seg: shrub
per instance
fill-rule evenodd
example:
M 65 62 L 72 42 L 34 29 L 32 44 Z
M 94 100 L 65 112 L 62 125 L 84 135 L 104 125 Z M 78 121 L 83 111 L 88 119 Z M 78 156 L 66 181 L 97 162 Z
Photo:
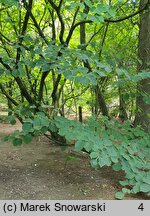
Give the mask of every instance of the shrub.
M 5 137 L 4 141 L 11 141 L 15 145 L 20 145 L 24 142 L 28 144 L 32 141 L 33 136 L 42 135 L 48 131 L 57 134 L 65 139 L 69 142 L 75 141 L 75 151 L 80 151 L 84 150 L 89 153 L 90 157 L 90 162 L 93 168 L 100 168 L 104 166 L 111 166 L 113 170 L 118 171 L 123 170 L 125 173 L 125 180 L 118 182 L 123 186 L 122 191 L 116 193 L 116 199 L 122 199 L 126 193 L 134 193 L 143 192 L 150 196 L 150 153 L 149 155 L 150 147 L 150 138 L 149 134 L 145 133 L 140 127 L 131 128 L 129 120 L 123 123 L 118 121 L 110 120 L 106 117 L 102 116 L 99 120 L 94 115 L 82 124 L 74 120 L 70 120 L 66 118 L 58 116 L 54 117 L 53 119 L 49 119 L 44 112 L 40 111 L 35 113 L 35 115 L 30 111 L 29 107 L 23 107 L 15 113 L 19 116 L 22 115 L 22 131 L 16 131 L 12 134 Z M 15 124 L 16 122 L 13 116 L 9 116 L 10 124 Z
M 55 117 L 55 123 L 59 131 L 59 135 L 63 136 L 69 141 L 75 140 L 75 150 L 80 151 L 84 149 L 90 154 L 90 161 L 93 168 L 99 168 L 105 166 L 112 166 L 113 170 L 118 171 L 123 170 L 125 173 L 125 180 L 119 182 L 123 186 L 122 191 L 116 193 L 115 197 L 122 200 L 126 193 L 134 193 L 143 192 L 150 195 L 150 153 L 149 155 L 150 147 L 150 139 L 149 135 L 144 132 L 140 127 L 131 128 L 129 120 L 123 124 L 118 121 L 108 120 L 107 117 L 102 117 L 99 119 L 92 117 L 82 125 L 81 123 L 61 117 Z

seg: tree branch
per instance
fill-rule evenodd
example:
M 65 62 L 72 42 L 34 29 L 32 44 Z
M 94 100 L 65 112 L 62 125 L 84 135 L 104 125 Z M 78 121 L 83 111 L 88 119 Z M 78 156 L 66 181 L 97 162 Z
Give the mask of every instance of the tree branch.
M 5 42 L 6 40 L 9 45 L 14 45 L 13 41 L 12 43 L 11 40 L 4 35 L 0 32 L 0 37 L 5 39 Z
M 26 3 L 25 2 L 24 6 L 27 11 L 28 16 L 30 16 L 34 24 L 34 25 L 38 31 L 40 37 L 44 39 L 45 43 L 48 44 L 48 42 L 45 37 L 45 36 L 42 31 L 34 16 L 32 13 L 31 8 L 31 6 Z
M 56 39 L 56 35 L 55 22 L 54 14 L 54 10 L 53 8 L 51 12 L 49 9 L 51 15 L 52 21 L 52 40 L 55 41 Z
M 109 23 L 106 23 L 106 27 L 104 33 L 104 34 L 100 48 L 99 53 L 99 59 L 100 59 L 102 52 L 103 47 L 105 42 L 107 33 L 108 31 Z
M 44 34 L 43 33 L 43 32 L 37 22 L 33 14 L 31 13 L 33 12 L 30 12 L 30 16 L 32 20 L 34 23 L 34 25 L 38 31 L 40 37 L 44 39 L 45 43 L 48 44 L 48 42 Z
M 41 24 L 41 23 L 43 20 L 46 13 L 47 8 L 45 6 L 43 13 L 43 14 L 39 22 L 39 27 Z
M 79 7 L 78 7 L 74 15 L 71 27 L 68 35 L 66 41 L 67 46 L 68 45 L 71 38 L 74 30 L 76 27 L 74 27 L 75 25 L 76 18 L 79 11 Z
M 15 24 L 14 25 L 14 21 L 13 21 L 11 16 L 10 15 L 8 10 L 7 9 L 7 14 L 11 21 L 11 24 L 13 28 L 16 35 L 17 37 L 18 35 L 17 28 Z
M 14 78 L 18 85 L 22 95 L 23 95 L 30 104 L 33 104 L 33 100 L 31 96 L 29 94 L 25 86 L 24 85 L 24 84 L 20 78 L 18 77 L 14 77 Z M 12 69 L 11 68 L 8 64 L 4 63 L 1 57 L 0 58 L 0 63 L 9 71 L 11 72 L 9 73 L 12 73 Z
M 58 8 L 59 8 L 59 11 L 62 5 L 63 1 L 64 0 L 60 0 Z
M 85 46 L 87 47 L 93 39 L 104 27 L 104 24 L 102 27 L 95 32 L 93 34 L 89 40 L 86 44 Z
M 56 94 L 60 80 L 61 80 L 61 76 L 63 75 L 60 74 L 59 73 L 55 82 L 53 90 L 51 96 L 52 97 L 54 104 L 56 100 Z
M 23 41 L 23 37 L 26 31 L 29 19 L 29 11 L 27 11 L 24 18 L 23 25 L 21 32 L 21 37 L 19 37 L 18 44 L 19 45 L 21 45 Z M 21 51 L 20 47 L 17 48 L 16 61 L 16 67 L 17 69 L 17 65 L 20 59 Z M 32 6 L 33 0 L 30 0 L 29 3 L 29 10 L 33 9 L 32 8 Z
M 33 87 L 33 85 L 31 79 L 31 70 L 27 67 L 29 66 L 25 65 L 26 74 L 30 87 L 30 92 L 34 94 L 35 98 L 37 94 L 36 95 L 36 91 Z
M 63 21 L 62 14 L 60 12 L 61 6 L 60 8 L 60 3 L 58 7 L 52 0 L 48 0 L 48 1 L 56 12 L 61 25 L 61 30 L 60 31 L 59 38 L 61 43 L 64 44 L 63 35 L 64 37 L 65 26 L 64 19 Z M 59 2 L 62 3 L 62 1 Z
M 6 97 L 6 98 L 12 102 L 15 106 L 16 106 L 20 105 L 7 93 L 3 85 L 0 83 L 0 88 L 2 92 Z
M 142 8 L 135 12 L 127 16 L 114 20 L 108 19 L 104 19 L 105 22 L 110 23 L 117 23 L 123 21 L 124 21 L 137 15 L 145 10 L 146 10 L 148 9 L 150 4 L 149 1 L 149 0 L 148 1 Z M 88 23 L 89 24 L 94 22 L 90 20 L 84 20 L 82 21 L 81 21 L 77 23 L 73 26 L 72 27 L 70 30 L 69 34 L 67 38 L 66 42 L 69 42 L 71 37 L 72 37 L 73 31 L 74 31 L 76 27 L 81 26 L 79 25 Z
M 10 52 L 6 45 L 7 44 L 8 44 L 6 41 L 6 39 L 5 41 L 1 35 L 0 33 L 0 40 L 2 44 L 2 47 L 1 48 L 5 50 L 9 58 L 11 58 Z
M 11 67 L 7 64 L 3 62 L 2 57 L 0 57 L 0 62 L 5 68 L 11 72 L 12 72 L 12 71 Z
M 43 91 L 44 85 L 45 80 L 49 73 L 49 71 L 46 71 L 45 73 L 44 71 L 41 77 L 39 90 L 38 97 L 38 103 L 40 103 L 42 99 L 43 95 Z
M 145 10 L 149 9 L 150 4 L 149 0 L 148 1 L 142 8 L 141 8 L 137 11 L 127 16 L 120 18 L 116 20 L 105 19 L 104 21 L 107 22 L 111 23 L 115 23 L 123 21 L 133 17 L 139 14 Z

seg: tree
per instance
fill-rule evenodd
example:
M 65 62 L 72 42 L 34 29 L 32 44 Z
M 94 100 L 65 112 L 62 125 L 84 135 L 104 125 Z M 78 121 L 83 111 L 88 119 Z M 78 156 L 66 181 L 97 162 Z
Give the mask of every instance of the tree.
M 150 1 L 145 0 L 141 0 L 140 3 L 140 9 L 144 5 L 148 3 L 147 8 L 147 10 L 143 11 L 140 15 L 139 37 L 138 55 L 139 59 L 138 64 L 138 71 L 141 76 L 143 75 L 141 74 L 145 72 L 149 73 L 150 71 Z M 140 81 L 138 84 L 137 91 L 137 99 L 136 104 L 137 108 L 135 120 L 135 125 L 141 125 L 146 131 L 150 133 L 150 77 Z
M 113 27 L 117 28 L 117 24 L 123 21 L 128 23 L 125 25 L 120 25 L 118 30 L 123 29 L 128 25 L 132 27 L 134 20 L 129 20 L 145 9 L 146 5 L 142 6 L 139 10 L 132 12 L 132 10 L 137 8 L 137 3 L 134 2 L 125 4 L 121 2 L 112 1 L 94 2 L 89 0 L 77 2 L 43 0 L 39 1 L 9 1 L 1 0 L 1 31 L 0 35 L 1 47 L 1 53 L 0 60 L 1 68 L 0 68 L 2 80 L 0 87 L 3 94 L 8 100 L 8 104 L 11 109 L 10 102 L 14 107 L 21 103 L 26 102 L 30 105 L 35 107 L 34 112 L 38 111 L 43 106 L 50 106 L 52 110 L 59 111 L 64 114 L 64 102 L 68 100 L 67 94 L 63 94 L 66 84 L 70 83 L 80 83 L 81 90 L 85 86 L 87 92 L 91 94 L 93 102 L 91 104 L 95 106 L 95 113 L 101 113 L 109 117 L 109 108 L 107 103 L 107 99 L 109 94 L 107 89 L 110 89 L 115 79 L 116 67 L 120 64 L 124 66 L 123 58 L 127 60 L 122 54 L 119 64 L 115 53 L 109 54 L 114 52 L 109 47 L 115 47 L 119 41 L 121 48 L 122 44 L 117 37 L 115 44 L 113 42 L 114 38 L 109 39 L 111 34 L 114 34 Z M 122 90 L 118 86 L 120 101 L 120 110 L 124 109 L 123 113 L 127 113 L 124 102 Z M 13 83 L 14 90 L 11 92 L 7 83 Z M 122 17 L 122 11 L 128 11 L 129 15 Z M 118 51 L 120 54 L 125 51 L 119 48 Z M 7 20 L 7 25 L 4 24 L 3 20 Z M 128 34 L 128 30 L 126 30 L 126 35 Z M 80 39 L 77 37 L 80 33 Z M 78 94 L 73 96 L 77 98 Z M 18 5 L 17 9 L 14 5 Z M 119 76 L 123 80 L 124 77 Z M 18 97 L 14 97 L 17 93 Z M 115 16 L 120 17 L 115 19 Z M 65 96 L 66 98 L 60 99 Z

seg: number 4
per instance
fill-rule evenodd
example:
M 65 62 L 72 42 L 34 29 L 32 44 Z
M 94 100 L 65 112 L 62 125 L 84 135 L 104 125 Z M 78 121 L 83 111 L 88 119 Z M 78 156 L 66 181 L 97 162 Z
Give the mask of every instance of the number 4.
M 143 203 L 141 203 L 138 208 L 139 210 L 143 211 L 144 209 Z

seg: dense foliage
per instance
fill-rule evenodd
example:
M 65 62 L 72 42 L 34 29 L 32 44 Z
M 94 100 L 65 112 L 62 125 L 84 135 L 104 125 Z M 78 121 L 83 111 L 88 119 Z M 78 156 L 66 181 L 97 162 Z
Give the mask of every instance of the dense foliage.
M 126 180 L 120 183 L 126 187 L 116 194 L 117 198 L 122 199 L 125 193 L 131 193 L 144 192 L 150 195 L 150 159 L 148 154 L 150 146 L 149 142 L 150 118 L 150 74 L 149 67 L 150 53 L 143 50 L 149 49 L 150 39 L 149 35 L 145 33 L 149 27 L 150 20 L 148 19 L 149 9 L 149 1 L 106 0 L 102 1 L 94 0 L 75 1 L 67 0 L 38 0 L 0 0 L 0 90 L 2 94 L 0 101 L 1 107 L 6 107 L 9 114 L 7 118 L 13 126 L 18 118 L 22 124 L 22 130 L 5 137 L 5 141 L 11 141 L 15 145 L 20 145 L 24 142 L 29 144 L 35 136 L 45 135 L 49 138 L 59 138 L 60 143 L 74 141 L 76 151 L 86 150 L 90 155 L 90 160 L 93 167 L 111 166 L 115 171 L 124 170 Z M 78 107 L 82 108 L 81 113 L 86 120 L 90 116 L 87 120 L 80 123 L 74 120 L 68 120 L 72 117 L 78 119 Z M 138 41 L 139 30 L 140 36 Z
M 56 125 L 59 129 L 59 134 L 64 137 L 69 141 L 75 140 L 75 150 L 78 151 L 85 149 L 90 155 L 90 159 L 92 167 L 97 168 L 105 166 L 111 166 L 116 171 L 124 170 L 125 174 L 125 181 L 120 181 L 121 186 L 130 186 L 129 188 L 124 187 L 121 192 L 116 193 L 116 198 L 122 199 L 126 193 L 133 193 L 144 192 L 150 195 L 150 156 L 149 152 L 150 146 L 150 138 L 142 129 L 138 128 L 131 128 L 130 122 L 126 122 L 123 124 L 118 121 L 111 121 L 104 117 L 97 119 L 93 117 L 91 118 L 82 125 L 78 122 L 74 121 L 70 121 L 62 117 L 56 117 L 55 121 Z
M 16 131 L 12 134 L 5 137 L 4 140 L 7 141 L 11 141 L 15 145 L 21 145 L 23 142 L 27 144 L 31 142 L 33 136 L 42 135 L 49 131 L 49 130 L 56 133 L 57 132 L 60 136 L 65 138 L 68 144 L 74 142 L 75 144 L 75 151 L 85 151 L 90 154 L 90 160 L 92 167 L 97 168 L 105 166 L 111 166 L 116 171 L 124 170 L 125 174 L 125 180 L 120 182 L 121 185 L 127 187 L 123 187 L 121 192 L 116 192 L 116 198 L 122 199 L 126 193 L 134 193 L 143 192 L 150 195 L 150 156 L 149 152 L 150 146 L 150 136 L 141 129 L 140 127 L 132 128 L 129 121 L 122 123 L 117 120 L 110 120 L 106 117 L 97 118 L 93 116 L 87 120 L 82 124 L 79 122 L 62 117 L 55 117 L 53 120 L 49 121 L 48 117 L 42 112 L 37 112 L 37 114 L 33 116 L 31 111 L 27 107 L 23 107 L 17 114 L 22 116 L 24 112 L 24 122 L 22 126 L 22 132 Z M 12 124 L 15 124 L 15 120 L 11 115 L 8 118 Z M 64 145 L 63 141 L 58 141 L 63 145 Z

